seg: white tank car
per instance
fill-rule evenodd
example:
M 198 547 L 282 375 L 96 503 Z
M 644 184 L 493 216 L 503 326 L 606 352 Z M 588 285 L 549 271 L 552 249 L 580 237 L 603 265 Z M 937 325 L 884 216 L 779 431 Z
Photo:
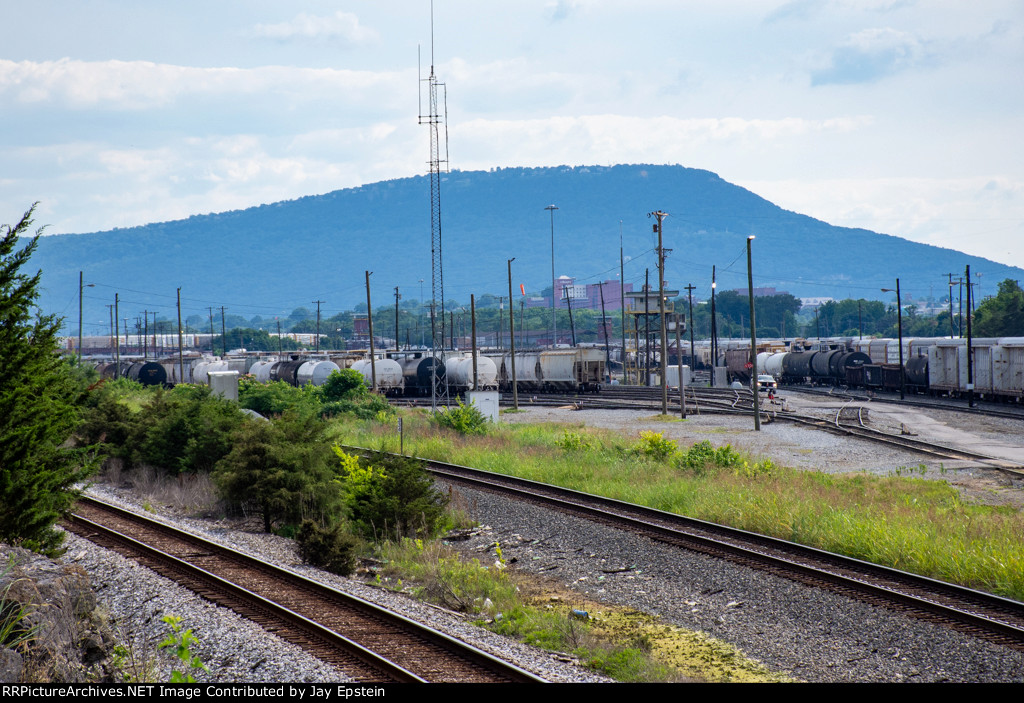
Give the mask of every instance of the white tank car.
M 300 387 L 310 383 L 315 386 L 320 386 L 324 384 L 332 372 L 340 370 L 337 364 L 331 361 L 319 360 L 308 360 L 297 370 L 297 380 Z
M 394 359 L 375 359 L 372 369 L 369 359 L 359 359 L 352 364 L 351 369 L 360 372 L 364 379 L 367 387 L 371 387 L 373 374 L 375 373 L 378 390 L 387 394 L 402 392 L 404 385 L 404 377 L 401 365 Z
M 465 356 L 449 359 L 446 366 L 448 377 L 449 388 L 456 388 L 458 392 L 473 388 L 473 359 L 471 354 Z M 498 371 L 495 362 L 490 358 L 477 353 L 477 389 L 480 390 L 497 388 Z
M 272 357 L 267 359 L 256 361 L 250 368 L 249 373 L 254 377 L 256 381 L 263 383 L 270 383 L 270 372 L 271 368 L 277 361 L 277 357 Z

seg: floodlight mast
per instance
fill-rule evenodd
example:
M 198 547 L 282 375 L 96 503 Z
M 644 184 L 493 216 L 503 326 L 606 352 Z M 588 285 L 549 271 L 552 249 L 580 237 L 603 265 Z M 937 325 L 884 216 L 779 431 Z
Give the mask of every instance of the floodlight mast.
M 434 358 L 431 371 L 432 381 L 432 410 L 436 412 L 438 405 L 447 406 L 449 401 L 446 373 L 438 373 L 438 365 L 444 362 L 445 319 L 442 252 L 441 206 L 441 173 L 448 168 L 447 140 L 446 85 L 438 81 L 434 71 L 433 32 L 433 3 L 431 3 L 431 62 L 429 78 L 420 78 L 420 84 L 426 83 L 428 94 L 428 114 L 419 114 L 419 123 L 428 125 L 430 136 L 430 162 L 431 236 L 432 266 L 432 305 L 440 306 L 431 317 L 432 344 L 431 349 Z M 440 126 L 445 125 L 443 145 Z M 439 88 L 441 95 L 439 107 Z

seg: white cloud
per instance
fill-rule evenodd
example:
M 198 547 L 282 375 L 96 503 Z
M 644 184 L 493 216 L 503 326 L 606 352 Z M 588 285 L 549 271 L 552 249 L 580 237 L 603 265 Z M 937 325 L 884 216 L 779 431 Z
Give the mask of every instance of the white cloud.
M 850 35 L 843 44 L 834 50 L 827 67 L 812 74 L 812 84 L 817 85 L 833 83 L 855 83 L 870 82 L 921 64 L 926 58 L 926 53 L 920 41 L 909 33 L 887 27 L 865 29 Z
M 251 31 L 252 36 L 281 40 L 316 40 L 339 41 L 345 44 L 354 45 L 374 41 L 379 37 L 377 32 L 361 25 L 357 16 L 351 13 L 338 11 L 332 16 L 319 16 L 301 13 L 290 21 L 273 24 L 256 24 Z
M 313 97 L 325 95 L 358 95 L 362 92 L 376 90 L 382 99 L 391 94 L 396 83 L 408 81 L 398 73 L 268 66 L 247 69 L 230 67 L 201 68 L 140 61 L 82 61 L 65 58 L 55 61 L 36 62 L 0 60 L 0 99 L 26 104 L 57 103 L 73 108 L 142 109 L 162 107 L 184 96 L 201 95 L 229 99 L 233 96 L 249 94 L 283 93 Z
M 514 121 L 474 119 L 458 125 L 458 143 L 461 150 L 490 156 L 492 164 L 525 164 L 673 162 L 689 163 L 698 150 L 711 144 L 762 147 L 771 142 L 821 133 L 848 133 L 871 124 L 869 117 L 844 117 L 821 120 L 794 118 L 774 119 L 711 118 L 637 117 L 617 115 L 591 115 Z M 475 167 L 486 165 L 478 161 Z
M 784 208 L 820 219 L 834 225 L 863 228 L 907 238 L 919 242 L 964 251 L 1018 267 L 1024 259 L 1024 182 L 997 176 L 973 178 L 895 178 L 738 181 L 742 185 Z

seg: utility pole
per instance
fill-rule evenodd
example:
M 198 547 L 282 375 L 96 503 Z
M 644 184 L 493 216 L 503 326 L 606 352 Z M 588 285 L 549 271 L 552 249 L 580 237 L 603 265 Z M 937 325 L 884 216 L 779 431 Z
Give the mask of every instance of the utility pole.
M 967 346 L 968 382 L 967 386 L 969 407 L 974 408 L 974 385 L 973 366 L 972 333 L 971 298 L 972 294 L 970 278 L 970 266 L 967 264 L 965 272 L 968 302 L 967 331 Z
M 226 327 L 225 314 L 225 307 L 221 305 L 222 327 L 222 353 L 225 357 L 227 353 Z M 180 320 L 179 322 L 179 329 L 180 327 Z M 180 312 L 179 315 L 180 318 Z
M 119 320 L 119 311 L 118 307 L 119 301 L 119 294 L 115 293 L 114 315 L 115 331 L 115 366 L 117 378 L 121 376 L 120 359 Z
M 711 372 L 709 387 L 713 387 L 715 383 L 715 370 L 717 363 L 717 328 L 715 302 L 716 282 L 716 268 L 713 264 L 711 291 Z
M 374 394 L 377 390 L 375 368 L 374 343 L 372 316 L 372 309 L 370 291 L 370 278 L 371 272 L 367 270 L 365 274 L 368 316 L 369 347 L 371 367 L 371 389 Z
M 952 288 L 953 284 L 953 273 L 947 273 L 948 279 L 949 301 L 950 331 L 950 340 L 954 339 L 954 329 L 953 325 L 954 321 L 953 310 Z
M 180 290 L 180 286 L 177 289 L 177 306 L 178 328 L 178 345 L 179 367 L 179 380 L 184 382 L 183 359 L 183 345 L 181 319 Z
M 322 303 L 327 302 L 319 300 L 311 301 L 317 305 L 316 330 L 315 353 L 319 354 L 319 344 L 320 330 L 321 312 L 320 307 Z M 396 345 L 397 343 L 397 325 L 396 327 Z
M 399 344 L 399 302 L 401 298 L 398 285 L 394 287 L 395 295 L 395 350 L 396 352 L 400 351 Z
M 691 372 L 695 364 L 694 354 L 695 352 L 693 323 L 693 315 L 692 292 L 696 287 L 689 283 L 686 288 L 688 295 L 689 325 L 691 352 L 690 361 Z
M 650 387 L 650 326 L 649 317 L 650 313 L 649 304 L 649 296 L 650 292 L 649 279 L 649 268 L 645 270 L 645 294 L 644 298 L 645 304 L 645 324 L 644 365 L 645 380 L 644 385 Z
M 659 210 L 647 215 L 657 219 L 657 223 L 654 228 L 658 236 L 659 291 L 660 342 L 660 379 L 662 387 L 662 414 L 667 415 L 668 402 L 666 376 L 667 372 L 667 329 L 665 316 L 664 275 L 664 269 L 666 252 L 663 246 L 663 220 L 669 214 Z
M 557 345 L 556 301 L 556 288 L 555 275 L 554 252 L 554 239 L 553 212 L 559 208 L 552 204 L 544 208 L 549 211 L 551 223 L 551 265 L 552 287 L 552 349 Z
M 575 329 L 572 311 L 571 296 L 566 285 L 563 289 L 563 293 L 566 298 L 570 322 L 572 346 L 575 347 L 576 345 Z
M 503 305 L 504 299 L 503 295 L 498 297 L 499 303 L 499 321 L 497 337 L 497 342 L 499 351 L 503 350 Z
M 686 419 L 685 396 L 680 332 L 680 327 L 683 323 L 685 316 L 677 313 L 675 315 L 675 338 L 677 350 L 677 364 L 679 396 L 681 418 Z
M 608 329 L 603 291 L 604 281 L 599 284 L 602 316 L 601 325 L 604 338 L 606 355 L 606 372 L 610 375 L 610 351 L 608 335 Z
M 512 298 L 512 287 L 511 264 L 515 259 L 515 257 L 507 260 L 508 272 L 508 281 L 510 308 L 509 312 L 510 346 L 511 371 L 512 377 L 513 403 L 514 409 L 518 409 L 518 397 L 515 358 L 514 321 Z
M 478 369 L 477 346 L 477 336 L 475 310 L 475 297 L 472 293 L 470 297 L 471 309 L 471 324 L 472 346 L 472 357 L 473 379 L 472 390 L 478 390 Z
M 209 313 L 210 330 L 211 340 L 211 355 L 215 353 L 215 349 L 214 340 L 215 336 L 213 314 L 213 307 L 209 305 L 208 309 Z
M 622 229 L 622 220 L 620 220 L 620 275 L 619 279 L 620 293 L 620 313 L 621 335 L 621 357 L 623 373 L 623 384 L 626 383 L 625 365 L 626 355 L 626 345 L 625 308 L 624 287 L 625 283 L 624 278 L 624 259 Z

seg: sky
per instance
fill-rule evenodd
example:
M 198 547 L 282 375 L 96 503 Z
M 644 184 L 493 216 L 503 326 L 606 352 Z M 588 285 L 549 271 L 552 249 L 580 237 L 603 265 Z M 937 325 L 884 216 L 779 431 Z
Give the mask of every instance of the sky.
M 689 1 L 523 0 L 513 3 L 434 0 L 432 57 L 430 1 L 180 0 L 171 4 L 116 0 L 0 0 L 0 222 L 13 223 L 37 200 L 36 222 L 52 233 L 90 232 L 241 208 L 428 172 L 428 129 L 419 124 L 421 82 L 432 66 L 446 89 L 450 167 L 466 171 L 497 167 L 661 163 L 707 169 L 784 207 L 840 226 L 863 227 L 1024 267 L 1024 4 L 1018 0 L 897 0 Z

